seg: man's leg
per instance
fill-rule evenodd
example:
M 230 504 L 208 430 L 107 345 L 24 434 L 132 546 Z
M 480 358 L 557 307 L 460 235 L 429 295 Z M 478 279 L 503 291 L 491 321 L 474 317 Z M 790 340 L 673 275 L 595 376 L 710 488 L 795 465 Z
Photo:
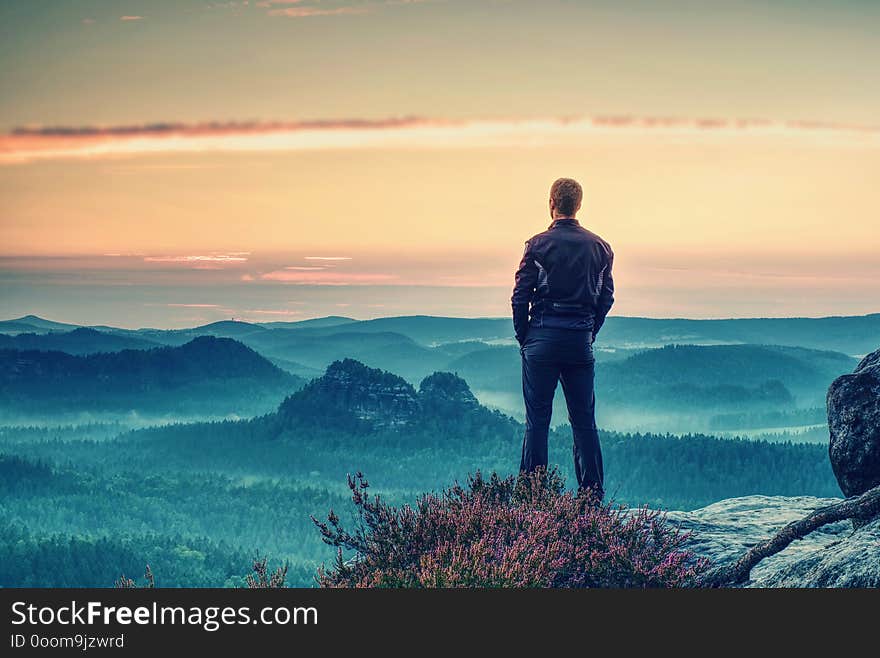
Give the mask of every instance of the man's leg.
M 522 359 L 522 383 L 526 414 L 526 427 L 524 436 L 520 471 L 531 472 L 540 467 L 548 467 L 548 436 L 552 410 L 552 403 L 559 375 L 558 363 L 548 357 L 548 344 L 536 338 L 527 339 L 525 346 L 521 349 Z
M 594 363 L 591 357 L 562 367 L 560 377 L 562 384 L 572 428 L 574 443 L 573 447 L 575 470 L 579 488 L 593 488 L 600 498 L 604 496 L 604 478 L 602 457 L 595 417 L 594 374 Z

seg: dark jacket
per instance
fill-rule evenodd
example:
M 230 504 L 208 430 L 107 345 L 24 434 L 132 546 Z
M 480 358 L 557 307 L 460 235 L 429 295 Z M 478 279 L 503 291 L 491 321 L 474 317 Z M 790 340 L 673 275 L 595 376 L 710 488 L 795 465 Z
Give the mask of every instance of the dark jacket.
M 582 227 L 576 219 L 559 219 L 553 221 L 547 230 L 532 237 L 525 244 L 525 251 L 516 274 L 512 298 L 513 322 L 517 340 L 522 343 L 530 327 L 549 327 L 592 331 L 594 337 L 598 333 L 613 302 L 614 288 L 612 276 L 613 253 L 609 244 L 597 235 Z

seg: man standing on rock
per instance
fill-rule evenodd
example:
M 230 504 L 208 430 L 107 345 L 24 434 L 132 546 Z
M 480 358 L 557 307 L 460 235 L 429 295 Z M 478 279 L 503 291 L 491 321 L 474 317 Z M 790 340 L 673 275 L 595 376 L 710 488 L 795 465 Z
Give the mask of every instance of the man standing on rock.
M 548 435 L 557 380 L 561 380 L 574 440 L 574 462 L 579 489 L 591 488 L 601 500 L 604 495 L 602 458 L 595 418 L 593 342 L 613 304 L 612 249 L 602 238 L 581 226 L 575 216 L 581 206 L 583 193 L 580 184 L 572 179 L 560 178 L 551 185 L 549 205 L 552 222 L 547 230 L 532 237 L 525 244 L 525 251 L 516 273 L 512 298 L 513 324 L 522 357 L 522 380 L 526 414 L 526 423 L 520 471 L 529 472 L 548 465 Z

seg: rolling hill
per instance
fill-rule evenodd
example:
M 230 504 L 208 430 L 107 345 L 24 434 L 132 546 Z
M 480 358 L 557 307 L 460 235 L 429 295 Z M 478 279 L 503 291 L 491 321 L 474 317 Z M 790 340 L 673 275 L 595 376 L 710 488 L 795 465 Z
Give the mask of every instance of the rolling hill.
M 0 333 L 6 334 L 29 333 L 44 333 L 56 331 L 71 331 L 81 325 L 62 323 L 44 319 L 35 315 L 27 315 L 22 317 L 3 321 L 0 321 Z
M 58 351 L 0 350 L 0 410 L 8 414 L 31 412 L 46 415 L 75 411 L 132 411 L 158 413 L 193 413 L 248 415 L 270 409 L 282 398 L 303 384 L 301 379 L 283 371 L 249 348 L 231 339 L 204 336 L 178 347 L 164 347 L 77 356 Z
M 159 346 L 156 342 L 126 334 L 119 334 L 100 331 L 90 328 L 81 327 L 68 332 L 4 334 L 0 334 L 0 350 L 18 350 L 57 351 L 75 355 L 83 355 L 104 352 L 114 352 L 126 349 L 149 349 Z

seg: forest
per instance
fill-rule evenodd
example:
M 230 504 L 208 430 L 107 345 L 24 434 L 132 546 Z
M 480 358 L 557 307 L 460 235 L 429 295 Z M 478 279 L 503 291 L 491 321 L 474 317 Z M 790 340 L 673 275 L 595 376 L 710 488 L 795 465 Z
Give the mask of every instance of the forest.
M 477 472 L 506 476 L 517 471 L 524 425 L 503 406 L 490 404 L 492 391 L 515 391 L 519 378 L 516 349 L 493 341 L 498 321 L 417 318 L 362 322 L 330 317 L 326 322 L 248 324 L 227 321 L 186 331 L 88 329 L 36 325 L 22 317 L 0 345 L 0 520 L 0 586 L 110 586 L 123 575 L 138 581 L 148 563 L 159 586 L 243 586 L 255 558 L 289 566 L 288 585 L 314 586 L 317 568 L 335 558 L 310 518 L 351 514 L 347 478 L 351 473 L 364 472 L 373 490 L 394 505 L 412 504 L 425 492 L 439 492 Z M 604 344 L 596 353 L 600 411 L 608 418 L 649 426 L 644 430 L 600 429 L 608 496 L 619 506 L 674 510 L 694 509 L 727 498 L 752 494 L 833 497 L 841 495 L 828 463 L 824 413 L 816 396 L 837 373 L 850 370 L 856 358 L 839 353 L 776 345 L 666 345 L 648 349 Z M 561 394 L 550 439 L 550 462 L 572 483 L 571 431 L 560 414 Z M 667 432 L 662 421 L 667 407 L 676 407 L 682 431 Z

